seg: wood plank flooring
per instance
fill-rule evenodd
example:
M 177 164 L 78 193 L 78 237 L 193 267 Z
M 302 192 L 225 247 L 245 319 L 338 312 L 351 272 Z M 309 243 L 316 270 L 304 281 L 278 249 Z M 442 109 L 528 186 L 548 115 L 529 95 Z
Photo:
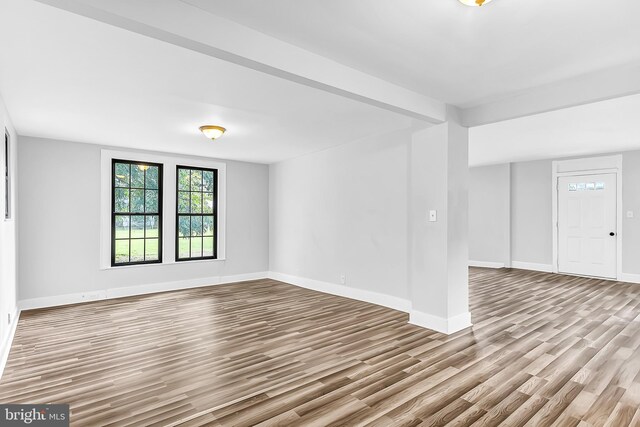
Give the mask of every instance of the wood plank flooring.
M 70 403 L 73 426 L 202 426 L 298 425 L 329 426 L 640 426 L 640 285 L 515 270 L 470 269 L 470 288 L 473 328 L 448 336 L 407 324 L 407 315 L 390 309 L 307 290 L 271 280 L 264 280 L 23 312 L 0 387 L 1 403 Z

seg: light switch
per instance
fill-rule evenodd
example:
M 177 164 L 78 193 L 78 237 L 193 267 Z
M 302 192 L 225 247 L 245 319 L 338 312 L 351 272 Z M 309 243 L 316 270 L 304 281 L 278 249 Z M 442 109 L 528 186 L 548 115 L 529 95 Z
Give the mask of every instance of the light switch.
M 429 222 L 436 222 L 437 220 L 437 211 L 435 210 L 430 210 L 429 212 L 429 216 L 428 218 Z
M 628 219 L 629 218 L 634 218 L 634 212 L 632 211 L 627 211 L 626 215 Z

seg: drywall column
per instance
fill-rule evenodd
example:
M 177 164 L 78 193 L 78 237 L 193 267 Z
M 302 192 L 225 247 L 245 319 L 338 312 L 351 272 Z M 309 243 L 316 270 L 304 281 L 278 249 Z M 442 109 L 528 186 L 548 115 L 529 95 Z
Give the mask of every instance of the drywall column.
M 460 125 L 456 114 L 451 114 L 447 122 L 414 133 L 412 137 L 409 227 L 411 237 L 410 258 L 410 277 L 412 310 L 410 314 L 410 323 L 446 333 L 453 333 L 471 325 L 468 301 L 468 129 Z M 430 211 L 436 211 L 436 219 L 429 218 Z

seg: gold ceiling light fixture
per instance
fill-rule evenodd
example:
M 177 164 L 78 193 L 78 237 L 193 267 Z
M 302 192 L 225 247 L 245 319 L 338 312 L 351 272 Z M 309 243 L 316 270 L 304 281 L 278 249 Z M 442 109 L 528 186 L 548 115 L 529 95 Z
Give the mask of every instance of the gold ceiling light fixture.
M 491 2 L 493 0 L 458 0 L 462 3 L 468 6 L 477 7 L 484 6 L 482 5 L 487 4 Z
M 215 125 L 206 125 L 199 128 L 202 133 L 208 138 L 212 140 L 215 140 L 223 135 L 226 131 L 227 130 L 223 127 Z

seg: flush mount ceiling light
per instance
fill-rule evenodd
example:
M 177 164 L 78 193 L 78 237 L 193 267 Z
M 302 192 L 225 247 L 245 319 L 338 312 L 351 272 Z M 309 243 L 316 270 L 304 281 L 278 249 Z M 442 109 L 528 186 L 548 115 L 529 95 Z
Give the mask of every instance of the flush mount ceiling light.
M 478 7 L 491 2 L 493 0 L 458 0 L 462 3 L 468 6 Z
M 206 125 L 199 128 L 202 133 L 208 138 L 212 140 L 215 140 L 224 134 L 226 130 L 224 127 L 213 125 Z

